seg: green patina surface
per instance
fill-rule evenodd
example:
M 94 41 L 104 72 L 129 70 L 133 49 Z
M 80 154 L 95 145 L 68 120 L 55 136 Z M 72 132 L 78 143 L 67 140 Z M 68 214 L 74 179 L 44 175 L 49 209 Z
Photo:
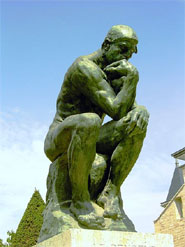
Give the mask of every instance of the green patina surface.
M 135 100 L 137 84 L 139 80 L 139 74 L 135 66 L 128 61 L 131 57 L 133 53 L 137 53 L 137 46 L 138 40 L 136 34 L 132 28 L 124 25 L 118 25 L 112 27 L 105 38 L 101 48 L 97 51 L 89 55 L 77 58 L 67 71 L 60 91 L 57 100 L 57 109 L 56 114 L 47 134 L 45 141 L 45 152 L 47 156 L 52 162 L 49 172 L 47 183 L 47 206 L 44 213 L 44 221 L 39 238 L 39 242 L 70 228 L 79 228 L 130 231 L 135 231 L 134 226 L 124 212 L 122 202 L 120 191 L 120 187 L 128 175 L 135 163 L 141 150 L 144 138 L 145 138 L 149 115 L 145 107 L 137 104 Z M 113 120 L 103 125 L 102 123 L 105 115 L 108 115 Z

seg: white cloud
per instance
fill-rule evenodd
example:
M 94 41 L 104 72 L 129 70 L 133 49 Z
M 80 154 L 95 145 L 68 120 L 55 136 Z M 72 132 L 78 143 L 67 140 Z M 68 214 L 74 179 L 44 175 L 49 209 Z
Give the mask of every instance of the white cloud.
M 35 186 L 40 191 L 44 200 L 46 189 L 45 183 L 50 162 L 45 156 L 43 150 L 43 140 L 48 127 L 40 124 L 32 120 L 25 114 L 19 110 L 13 111 L 8 114 L 2 114 L 1 124 L 0 159 L 0 199 L 0 238 L 6 239 L 6 232 L 12 229 L 16 230 L 17 226 L 34 191 Z

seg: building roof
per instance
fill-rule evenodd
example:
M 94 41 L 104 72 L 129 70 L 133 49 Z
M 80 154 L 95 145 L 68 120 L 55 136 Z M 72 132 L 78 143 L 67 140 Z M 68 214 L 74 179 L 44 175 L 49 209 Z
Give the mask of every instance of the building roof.
M 185 160 L 185 147 L 181 149 L 180 150 L 175 152 L 176 153 L 171 154 L 171 156 L 177 159 Z
M 166 205 L 164 209 L 156 220 L 154 220 L 154 223 L 156 223 L 166 211 L 172 203 L 174 200 L 182 190 L 184 188 L 185 184 L 184 183 L 181 187 L 170 201 L 166 202 Z
M 182 171 L 181 167 L 176 167 L 174 171 L 173 177 L 171 183 L 169 191 L 167 197 L 166 201 L 168 201 L 172 199 L 173 197 L 184 183 L 184 180 Z
M 185 146 L 184 148 L 170 155 L 175 158 L 177 162 L 176 163 L 176 167 L 174 171 L 169 190 L 166 200 L 166 201 L 161 203 L 161 206 L 165 208 L 158 218 L 153 222 L 156 222 L 167 209 L 171 203 L 172 203 L 174 199 L 179 193 L 185 185 L 185 178 L 183 174 L 183 169 L 185 169 L 185 164 L 180 166 L 177 160 L 178 159 L 185 160 Z
M 172 179 L 168 194 L 165 202 L 161 203 L 161 206 L 165 207 L 166 205 L 174 196 L 182 186 L 185 183 L 183 175 L 182 167 L 184 167 L 184 164 L 183 166 L 177 167 L 175 168 Z
M 176 166 L 176 167 L 174 171 L 171 183 L 167 197 L 165 202 L 161 203 L 161 206 L 165 207 L 166 205 L 174 196 L 184 183 L 185 183 L 182 169 L 184 166 L 185 165 L 179 166 L 177 165 L 179 165 L 177 161 Z M 181 149 L 170 155 L 176 159 L 178 159 L 185 160 L 185 147 Z

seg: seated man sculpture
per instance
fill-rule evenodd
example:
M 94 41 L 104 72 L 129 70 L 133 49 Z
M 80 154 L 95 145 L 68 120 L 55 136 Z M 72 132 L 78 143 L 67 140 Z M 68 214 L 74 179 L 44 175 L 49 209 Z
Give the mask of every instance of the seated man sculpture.
M 136 94 L 136 89 L 139 78 L 137 69 L 128 61 L 131 57 L 133 53 L 137 53 L 137 47 L 138 39 L 135 32 L 131 27 L 124 25 L 116 25 L 111 28 L 106 37 L 102 45 L 101 49 L 89 55 L 81 56 L 75 60 L 66 73 L 57 101 L 57 107 L 55 116 L 45 140 L 45 152 L 48 158 L 53 162 L 65 152 L 67 156 L 68 169 L 70 184 L 72 193 L 69 208 L 71 213 L 79 224 L 90 229 L 103 229 L 105 218 L 117 220 L 122 217 L 122 213 L 120 209 L 120 187 L 133 167 L 140 153 L 146 133 L 149 115 L 145 107 L 138 105 L 135 100 Z M 108 173 L 102 189 L 92 199 L 89 189 L 89 177 L 93 162 L 96 154 L 101 154 L 107 157 L 107 163 L 109 167 Z M 107 114 L 112 120 L 103 125 L 103 118 Z M 98 207 L 103 209 L 103 215 L 99 215 L 96 210 Z

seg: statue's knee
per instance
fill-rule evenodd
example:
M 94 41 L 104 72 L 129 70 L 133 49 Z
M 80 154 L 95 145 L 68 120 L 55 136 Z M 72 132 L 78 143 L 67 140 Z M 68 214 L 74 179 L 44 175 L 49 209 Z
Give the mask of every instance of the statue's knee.
M 95 113 L 84 113 L 84 115 L 83 113 L 81 117 L 82 123 L 82 125 L 86 128 L 90 128 L 97 129 L 95 128 L 99 129 L 101 126 L 101 120 L 99 116 Z
M 51 141 L 51 136 L 49 135 L 47 135 L 44 143 L 44 151 L 47 157 L 53 162 L 55 159 L 55 148 L 56 150 L 54 142 Z

